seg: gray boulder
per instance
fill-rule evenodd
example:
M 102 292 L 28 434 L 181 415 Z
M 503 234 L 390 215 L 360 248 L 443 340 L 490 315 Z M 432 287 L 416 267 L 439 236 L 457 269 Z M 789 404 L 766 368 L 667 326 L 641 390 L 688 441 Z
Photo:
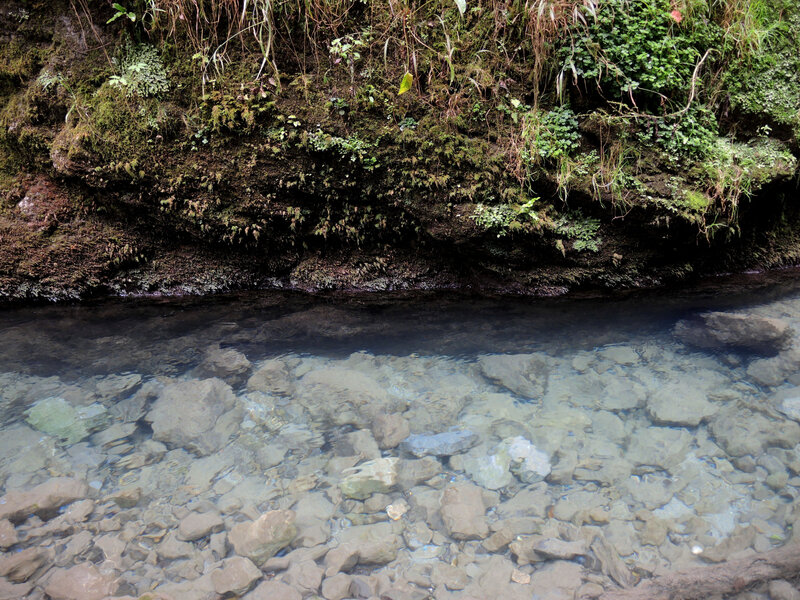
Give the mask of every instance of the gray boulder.
M 746 313 L 709 312 L 700 315 L 696 318 L 679 321 L 672 332 L 683 343 L 699 348 L 720 349 L 742 349 L 761 354 L 772 355 L 787 347 L 791 333 L 789 324 L 779 319 L 764 317 Z

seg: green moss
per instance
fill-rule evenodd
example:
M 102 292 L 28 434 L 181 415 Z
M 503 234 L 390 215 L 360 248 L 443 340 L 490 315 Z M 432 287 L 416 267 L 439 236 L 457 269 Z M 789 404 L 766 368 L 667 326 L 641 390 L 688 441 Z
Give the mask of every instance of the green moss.
M 688 189 L 683 192 L 682 204 L 686 209 L 702 213 L 709 207 L 711 200 L 706 194 L 694 190 Z

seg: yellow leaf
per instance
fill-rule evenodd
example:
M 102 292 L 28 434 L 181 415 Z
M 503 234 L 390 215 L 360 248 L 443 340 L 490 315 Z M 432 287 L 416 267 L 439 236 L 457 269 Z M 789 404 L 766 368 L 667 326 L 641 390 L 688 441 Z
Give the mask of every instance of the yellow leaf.
M 399 95 L 403 94 L 410 90 L 412 85 L 413 80 L 413 76 L 410 72 L 406 72 L 401 82 L 398 94 Z

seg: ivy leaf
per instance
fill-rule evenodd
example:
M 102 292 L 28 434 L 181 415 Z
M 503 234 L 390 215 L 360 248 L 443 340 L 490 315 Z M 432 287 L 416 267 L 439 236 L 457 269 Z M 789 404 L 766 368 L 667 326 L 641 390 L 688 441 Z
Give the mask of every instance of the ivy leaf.
M 413 80 L 413 76 L 410 72 L 406 72 L 400 84 L 398 95 L 401 95 L 409 91 L 411 88 Z
M 463 16 L 465 14 L 467 6 L 466 5 L 466 0 L 455 0 L 455 2 L 461 15 Z

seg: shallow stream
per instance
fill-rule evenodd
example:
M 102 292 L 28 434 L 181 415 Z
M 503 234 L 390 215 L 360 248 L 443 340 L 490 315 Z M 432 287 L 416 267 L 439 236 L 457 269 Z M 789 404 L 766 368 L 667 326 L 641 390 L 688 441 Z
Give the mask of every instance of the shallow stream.
M 287 293 L 207 300 L 114 302 L 72 307 L 5 309 L 0 319 L 0 598 L 90 599 L 156 593 L 156 598 L 277 600 L 365 598 L 561 599 L 590 598 L 648 577 L 770 550 L 789 541 L 800 506 L 800 286 L 788 280 L 749 292 L 651 294 L 616 300 L 478 300 L 460 297 L 323 300 Z M 722 311 L 721 322 L 703 320 L 709 311 Z

